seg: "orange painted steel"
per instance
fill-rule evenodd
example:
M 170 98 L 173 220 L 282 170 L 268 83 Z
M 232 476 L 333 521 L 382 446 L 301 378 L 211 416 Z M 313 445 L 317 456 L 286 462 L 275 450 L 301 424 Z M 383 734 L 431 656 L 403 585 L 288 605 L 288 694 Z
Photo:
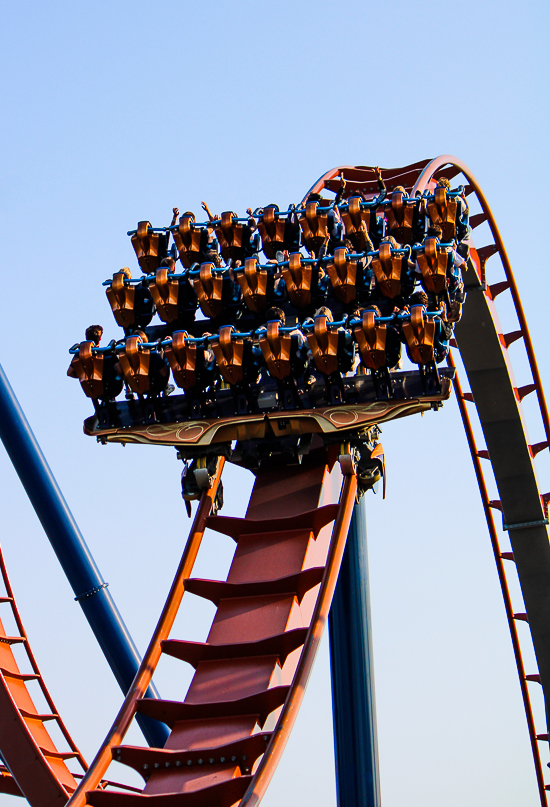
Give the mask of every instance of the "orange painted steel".
M 3 718 L 0 722 L 0 748 L 14 780 L 11 784 L 8 775 L 4 773 L 0 781 L 0 792 L 16 793 L 15 782 L 32 807 L 47 807 L 65 804 L 70 794 L 76 787 L 76 781 L 65 763 L 66 759 L 75 758 L 85 772 L 87 767 L 86 763 L 57 712 L 53 701 L 46 687 L 26 635 L 16 603 L 1 548 L 0 551 L 0 574 L 6 594 L 0 598 L 0 602 L 9 606 L 17 629 L 17 636 L 6 636 L 2 620 L 0 625 L 0 708 Z M 57 724 L 69 748 L 67 752 L 59 752 L 44 724 L 50 719 Z M 36 708 L 27 687 L 29 681 L 36 681 L 49 710 L 47 714 L 40 714 Z M 21 672 L 11 648 L 14 644 L 23 646 L 32 673 Z
M 470 418 L 465 403 L 468 399 L 464 397 L 463 390 L 457 373 L 453 383 L 461 416 L 463 423 L 482 500 L 504 602 L 514 653 L 526 716 L 540 799 L 541 807 L 547 807 L 547 799 L 535 725 L 527 683 L 518 634 L 501 551 L 488 493 Z M 450 354 L 447 360 L 449 366 L 455 368 L 455 362 Z
M 176 617 L 185 591 L 184 580 L 189 577 L 194 565 L 206 527 L 206 519 L 210 514 L 220 481 L 225 461 L 223 457 L 218 460 L 217 471 L 210 488 L 202 493 L 188 539 L 167 599 L 146 653 L 125 700 L 107 737 L 69 803 L 73 807 L 79 807 L 86 804 L 86 792 L 99 786 L 105 772 L 112 760 L 112 748 L 122 741 L 136 713 L 139 699 L 145 696 L 155 670 L 162 654 L 162 642 L 167 639 Z

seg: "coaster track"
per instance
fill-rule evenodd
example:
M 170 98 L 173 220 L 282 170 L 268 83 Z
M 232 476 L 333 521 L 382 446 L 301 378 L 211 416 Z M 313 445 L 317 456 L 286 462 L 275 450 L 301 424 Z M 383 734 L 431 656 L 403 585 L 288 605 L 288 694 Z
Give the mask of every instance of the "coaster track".
M 332 599 L 356 493 L 357 479 L 350 457 L 320 446 L 295 467 L 260 467 L 245 518 L 239 520 L 210 515 L 224 464 L 221 458 L 211 487 L 203 493 L 168 599 L 136 679 L 100 751 L 67 803 L 73 807 L 86 804 L 125 807 L 150 804 L 184 807 L 256 807 L 265 791 L 294 723 Z M 550 696 L 550 554 L 547 531 L 549 496 L 540 491 L 533 459 L 550 445 L 550 421 L 531 340 L 512 271 L 496 225 L 480 187 L 466 165 L 450 156 L 381 172 L 388 187 L 403 185 L 411 195 L 433 187 L 435 178 L 466 176 L 466 194 L 476 196 L 483 212 L 469 219 L 473 229 L 487 221 L 495 242 L 477 249 L 472 245 L 464 279 L 469 296 L 452 345 L 460 354 L 471 389 L 464 393 L 457 375 L 454 384 L 482 498 L 512 638 L 533 753 L 541 805 L 548 805 L 538 745 L 548 734 L 536 732 L 527 682 L 541 683 L 547 704 Z M 0 749 L 14 778 L 0 768 L 0 792 L 22 792 L 34 807 L 65 803 L 77 783 L 66 779 L 63 754 L 43 752 L 44 742 L 30 731 L 29 747 L 36 753 L 36 763 L 17 766 L 17 754 L 6 739 L 9 731 L 28 729 L 28 718 L 19 701 L 15 708 L 0 710 Z M 226 582 L 189 577 L 206 527 L 230 536 L 238 544 Z M 218 608 L 206 643 L 172 639 L 169 634 L 185 591 L 212 600 Z M 163 652 L 194 666 L 195 676 L 183 702 L 157 701 L 143 697 Z M 164 748 L 144 748 L 122 744 L 133 717 L 139 713 L 164 721 L 172 731 Z M 347 195 L 356 190 L 375 195 L 377 186 L 369 167 L 342 166 L 322 176 L 309 192 L 337 191 L 343 175 L 347 183 Z M 103 777 L 113 759 L 138 771 L 145 781 L 143 791 L 113 789 Z M 528 439 L 520 401 L 535 391 L 546 439 L 532 445 Z M 532 374 L 532 384 L 516 386 L 508 347 L 522 340 Z M 505 335 L 499 323 L 494 300 L 502 293 L 510 292 L 520 328 Z M 525 673 L 516 621 L 529 623 L 539 672 Z M 513 613 L 504 560 L 515 563 L 526 611 Z M 505 279 L 489 286 L 486 281 L 486 260 L 499 254 Z M 477 448 L 466 404 L 475 404 L 487 447 Z M 501 552 L 493 512 L 500 510 L 513 552 Z M 490 463 L 501 498 L 489 500 L 481 460 Z M 52 796 L 33 790 L 32 781 L 40 774 L 52 782 Z M 0 697 L 12 693 L 2 672 Z M 81 759 L 67 734 L 73 755 Z

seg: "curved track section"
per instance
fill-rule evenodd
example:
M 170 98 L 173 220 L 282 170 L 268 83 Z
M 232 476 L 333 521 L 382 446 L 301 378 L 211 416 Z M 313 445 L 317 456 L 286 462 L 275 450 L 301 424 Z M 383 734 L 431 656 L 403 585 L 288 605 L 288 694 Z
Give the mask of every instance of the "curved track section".
M 90 804 L 100 807 L 133 807 L 137 805 L 177 805 L 181 807 L 229 807 L 236 803 L 253 807 L 258 804 L 272 776 L 296 718 L 325 623 L 335 587 L 356 495 L 357 479 L 353 473 L 342 476 L 336 454 L 319 448 L 293 468 L 280 465 L 259 470 L 245 518 L 208 517 L 221 471 L 220 467 L 212 488 L 203 495 L 180 566 L 162 616 L 133 688 L 105 743 L 69 804 L 73 807 Z M 206 526 L 233 539 L 237 545 L 226 582 L 187 577 Z M 155 701 L 142 697 L 161 652 L 194 666 L 195 674 L 183 702 Z M 218 607 L 205 644 L 167 638 L 184 591 L 209 599 Z M 144 748 L 119 744 L 136 711 L 162 721 L 170 727 L 171 734 L 164 748 Z M 143 792 L 139 796 L 95 789 L 112 759 L 136 769 L 145 779 Z
M 43 680 L 26 635 L 15 601 L 1 549 L 0 550 L 0 574 L 4 591 L 0 599 L 1 608 L 9 609 L 9 614 L 3 613 L 4 621 L 10 616 L 17 632 L 8 636 L 0 617 L 0 714 L 0 748 L 7 768 L 0 770 L 0 792 L 15 795 L 25 796 L 32 807 L 47 807 L 65 804 L 77 785 L 76 779 L 67 766 L 66 761 L 73 758 L 77 761 L 84 772 L 87 768 L 86 763 L 70 736 L 56 709 Z M 57 724 L 68 750 L 59 751 L 47 727 L 49 722 Z M 29 686 L 33 682 L 46 706 L 46 711 L 41 711 L 36 707 Z M 21 647 L 21 655 L 17 653 L 16 647 Z
M 483 212 L 469 218 L 472 230 L 487 221 L 494 241 L 475 250 L 473 245 L 464 278 L 468 294 L 462 318 L 456 327 L 453 347 L 459 350 L 472 391 L 463 392 L 457 375 L 454 383 L 485 510 L 511 633 L 533 752 L 541 804 L 547 806 L 546 790 L 537 742 L 548 740 L 548 733 L 536 733 L 527 682 L 542 684 L 548 724 L 550 697 L 550 548 L 547 531 L 549 494 L 541 492 L 533 460 L 536 455 L 550 446 L 550 419 L 527 323 L 510 263 L 497 226 L 486 199 L 475 177 L 463 162 L 447 154 L 433 160 L 426 160 L 404 168 L 383 170 L 382 174 L 389 191 L 397 184 L 404 186 L 412 196 L 433 188 L 436 180 L 443 176 L 453 181 L 460 173 L 467 179 L 466 195 L 475 194 Z M 340 183 L 339 176 L 343 174 L 347 183 L 346 196 L 357 190 L 376 195 L 377 189 L 372 167 L 343 166 L 331 170 L 317 181 L 310 191 L 320 192 L 324 188 L 337 192 Z M 536 394 L 546 440 L 530 444 L 520 401 L 532 392 Z M 509 350 L 510 345 L 520 340 L 525 348 L 533 382 L 519 387 L 515 382 Z M 516 625 L 517 620 L 528 622 L 538 665 L 538 672 L 525 673 Z M 503 292 L 510 292 L 518 321 L 518 329 L 510 333 L 503 333 L 494 301 Z M 513 613 L 503 560 L 515 562 L 526 612 Z M 477 448 L 465 402 L 475 403 L 487 448 Z M 490 285 L 486 284 L 486 263 L 492 255 L 499 255 L 504 272 L 504 280 Z M 502 512 L 504 530 L 508 530 L 513 553 L 501 552 L 493 516 L 494 509 Z M 490 462 L 499 493 L 499 500 L 489 500 L 480 459 Z

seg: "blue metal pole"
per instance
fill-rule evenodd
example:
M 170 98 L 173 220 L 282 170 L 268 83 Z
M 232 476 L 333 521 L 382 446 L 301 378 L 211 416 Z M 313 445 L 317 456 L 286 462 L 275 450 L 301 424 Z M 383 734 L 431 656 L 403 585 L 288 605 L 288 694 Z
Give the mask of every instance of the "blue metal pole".
M 75 594 L 75 599 L 80 605 L 124 694 L 129 690 L 141 661 L 138 652 L 70 510 L 51 471 L 1 365 L 0 366 L 0 437 Z M 141 729 L 150 745 L 163 746 L 168 736 L 168 729 L 157 721 L 138 716 Z M 147 693 L 148 697 L 159 697 L 155 688 L 151 686 Z
M 329 630 L 337 790 L 339 807 L 380 807 L 380 790 L 371 628 L 366 533 L 366 511 L 364 498 L 355 506 L 338 581 L 329 616 Z

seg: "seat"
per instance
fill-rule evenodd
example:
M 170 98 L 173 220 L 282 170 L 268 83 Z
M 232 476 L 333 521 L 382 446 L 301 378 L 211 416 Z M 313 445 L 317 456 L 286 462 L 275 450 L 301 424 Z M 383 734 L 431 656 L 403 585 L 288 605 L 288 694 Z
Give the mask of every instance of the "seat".
M 124 349 L 118 353 L 118 358 L 121 366 L 125 381 L 130 389 L 140 395 L 150 391 L 150 378 L 149 374 L 150 366 L 150 354 L 149 350 L 140 350 L 139 347 L 142 342 L 141 338 L 137 336 L 131 336 L 127 338 Z
M 93 399 L 98 399 L 104 397 L 103 369 L 104 371 L 104 358 L 103 354 L 93 353 L 92 349 L 95 344 L 91 341 L 85 341 L 80 344 L 79 351 L 72 360 L 71 365 L 76 373 L 82 388 L 86 396 Z
M 165 233 L 157 233 L 149 232 L 152 226 L 149 221 L 142 221 L 138 223 L 136 232 L 131 238 L 132 245 L 136 254 L 140 267 L 145 274 L 151 274 L 155 273 L 164 257 L 166 257 L 168 242 L 168 235 Z
M 361 208 L 362 198 L 356 196 L 348 198 L 348 211 L 342 210 L 341 215 L 345 228 L 347 238 L 349 239 L 356 251 L 361 252 L 367 251 L 370 247 L 369 240 L 369 231 L 371 223 L 371 216 L 376 216 L 375 211 L 369 208 Z
M 236 279 L 242 291 L 244 302 L 249 310 L 255 313 L 260 313 L 266 309 L 268 304 L 268 284 L 269 278 L 267 270 L 260 267 L 256 258 L 247 258 L 243 267 L 239 267 L 235 272 Z
M 442 229 L 442 241 L 449 242 L 456 238 L 456 226 L 458 206 L 456 198 L 449 195 L 445 187 L 435 187 L 433 198 L 427 202 L 427 210 L 431 221 L 433 225 L 439 225 Z
M 406 256 L 398 255 L 392 255 L 392 246 L 390 242 L 381 242 L 377 256 L 373 258 L 372 267 L 374 273 L 379 287 L 383 295 L 391 299 L 401 294 L 402 288 L 402 272 L 407 259 Z
M 215 318 L 221 314 L 223 310 L 222 296 L 223 286 L 223 276 L 219 273 L 214 273 L 214 264 L 210 263 L 203 263 L 200 267 L 200 272 L 199 277 L 194 279 L 193 283 L 200 307 L 205 316 L 211 318 Z
M 280 331 L 280 321 L 267 322 L 267 331 L 260 336 L 259 342 L 261 350 L 269 372 L 271 376 L 281 381 L 287 378 L 291 375 L 291 356 L 292 338 L 290 334 L 282 334 Z
M 411 361 L 420 365 L 427 365 L 433 362 L 434 356 L 435 322 L 426 318 L 424 311 L 424 307 L 420 305 L 411 306 L 410 322 L 403 322 L 402 327 L 404 336 L 406 340 L 407 352 Z
M 288 265 L 282 268 L 282 273 L 288 295 L 292 303 L 295 307 L 300 308 L 311 304 L 312 298 L 311 292 L 312 278 L 312 268 L 311 264 L 302 264 L 302 255 L 298 252 L 290 254 Z
M 338 372 L 338 367 L 339 363 L 338 358 L 339 336 L 338 331 L 329 331 L 327 327 L 327 316 L 317 316 L 314 321 L 314 332 L 306 335 L 316 368 L 323 374 L 328 375 Z
M 342 302 L 346 304 L 350 303 L 356 298 L 357 294 L 356 281 L 357 283 L 357 260 L 351 260 L 345 247 L 335 249 L 334 253 L 333 260 L 326 265 L 326 270 L 330 280 L 335 296 Z
M 185 214 L 180 217 L 177 230 L 173 230 L 174 240 L 177 248 L 180 261 L 184 267 L 189 268 L 195 263 L 200 263 L 203 251 L 206 228 L 196 228 L 195 223 L 195 218 L 193 214 Z
M 387 365 L 386 349 L 387 329 L 385 324 L 377 324 L 375 321 L 376 311 L 371 309 L 362 311 L 362 319 L 360 324 L 355 326 L 353 332 L 354 338 L 357 343 L 363 365 L 369 369 L 376 371 L 381 369 Z
M 414 242 L 414 232 L 415 214 L 420 203 L 418 200 L 411 200 L 401 191 L 393 191 L 391 198 L 384 206 L 388 230 L 390 235 L 394 237 L 397 242 L 403 244 L 410 244 Z
M 440 246 L 436 237 L 429 237 L 424 240 L 424 251 L 417 253 L 417 262 L 421 272 L 421 282 L 424 290 L 429 293 L 440 294 L 446 289 L 448 254 L 445 249 Z
M 155 279 L 149 285 L 149 290 L 156 307 L 159 317 L 163 322 L 168 323 L 175 321 L 178 317 L 179 279 L 174 280 L 170 279 L 169 267 L 161 267 L 157 269 Z
M 106 295 L 118 325 L 124 328 L 130 328 L 135 324 L 136 314 L 135 310 L 136 294 L 136 286 L 124 281 L 128 279 L 128 275 L 124 272 L 118 272 L 113 275 L 112 284 L 106 288 Z
M 280 219 L 278 210 L 275 206 L 271 205 L 265 208 L 258 220 L 258 228 L 262 242 L 262 248 L 264 253 L 268 259 L 275 259 L 277 251 L 285 251 L 285 239 L 286 219 Z
M 232 334 L 234 330 L 232 326 L 225 326 L 220 329 L 218 338 L 210 342 L 220 374 L 227 383 L 234 385 L 243 381 L 244 377 L 243 355 L 244 353 L 244 339 L 232 339 Z
M 245 258 L 245 251 L 246 243 L 249 238 L 249 228 L 236 220 L 238 216 L 233 212 L 222 212 L 220 223 L 214 228 L 219 242 L 222 256 L 227 263 L 230 260 L 243 262 Z
M 302 230 L 302 242 L 306 249 L 318 256 L 320 248 L 328 237 L 327 218 L 327 213 L 318 213 L 319 202 L 314 201 L 306 203 L 305 210 L 299 215 L 299 223 Z M 328 202 L 323 202 L 323 204 L 328 204 Z
M 196 385 L 197 381 L 197 345 L 188 341 L 189 336 L 187 332 L 183 331 L 179 331 L 173 334 L 171 345 L 167 346 L 165 353 L 167 359 L 171 367 L 174 379 L 178 387 L 187 390 Z

